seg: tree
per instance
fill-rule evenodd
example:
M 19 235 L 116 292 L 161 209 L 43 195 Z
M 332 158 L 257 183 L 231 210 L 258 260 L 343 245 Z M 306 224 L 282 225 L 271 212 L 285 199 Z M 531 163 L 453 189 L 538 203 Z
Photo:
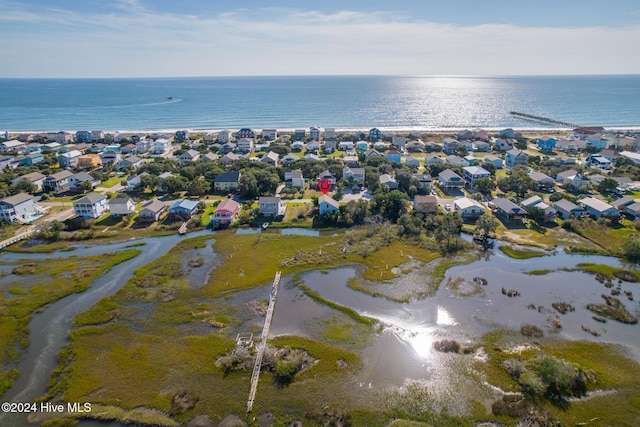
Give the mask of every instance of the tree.
M 19 181 L 11 187 L 11 192 L 15 194 L 23 192 L 25 193 L 34 194 L 37 190 L 37 186 L 30 181 L 26 179 L 22 179 Z
M 536 206 L 530 206 L 530 207 L 526 209 L 528 213 L 531 218 L 532 219 L 537 222 L 541 221 L 545 214 L 545 210 Z
M 526 138 L 522 137 L 517 137 L 516 140 L 515 147 L 521 150 L 526 150 L 528 147 L 528 142 Z
M 210 190 L 211 186 L 210 182 L 200 177 L 200 178 L 191 181 L 187 188 L 190 195 L 196 196 L 200 197 L 205 195 Z
M 633 235 L 626 238 L 622 240 L 622 253 L 625 258 L 631 261 L 637 262 L 640 261 L 640 237 L 637 235 Z
M 496 186 L 496 185 L 493 179 L 489 178 L 482 178 L 478 180 L 477 180 L 474 186 L 474 190 L 475 189 L 481 193 L 488 196 L 495 190 Z
M 488 236 L 494 233 L 499 225 L 498 221 L 492 215 L 482 214 L 477 220 L 475 226 L 475 233 L 481 236 Z
M 166 178 L 161 181 L 161 185 L 169 194 L 173 194 L 177 192 L 182 191 L 186 189 L 188 183 L 187 179 L 181 176 L 171 176 Z
M 344 224 L 348 226 L 363 224 L 368 214 L 368 202 L 361 199 L 357 201 L 352 200 L 345 205 L 341 205 L 339 208 L 340 214 L 340 221 Z
M 528 175 L 528 171 L 524 168 L 516 167 L 513 170 L 511 175 L 499 179 L 497 184 L 501 191 L 506 193 L 511 191 L 515 193 L 520 197 L 524 197 L 529 191 L 533 191 L 538 189 L 538 183 Z
M 607 177 L 602 180 L 596 187 L 599 192 L 603 194 L 607 193 L 614 192 L 618 186 L 618 182 L 616 180 Z
M 84 192 L 89 192 L 93 190 L 93 185 L 91 181 L 90 180 L 86 180 L 81 183 L 81 187 Z
M 380 192 L 375 194 L 371 202 L 371 212 L 375 215 L 377 214 L 390 221 L 395 223 L 402 214 L 405 213 L 409 203 L 409 197 L 404 193 L 397 190 L 393 190 L 389 192 Z

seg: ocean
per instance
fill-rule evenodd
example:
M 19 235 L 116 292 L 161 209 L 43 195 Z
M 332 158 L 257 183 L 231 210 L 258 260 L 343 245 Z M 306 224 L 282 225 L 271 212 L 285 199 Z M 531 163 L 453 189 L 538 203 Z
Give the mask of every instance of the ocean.
M 313 125 L 343 129 L 377 127 L 390 130 L 397 129 L 519 128 L 536 128 L 555 127 L 512 117 L 508 112 L 515 111 L 587 126 L 626 128 L 640 128 L 640 75 L 613 76 L 461 77 L 415 76 L 316 76 L 94 79 L 0 79 L 0 130 L 15 131 L 101 130 L 118 131 L 131 130 L 273 128 L 283 129 L 306 128 Z

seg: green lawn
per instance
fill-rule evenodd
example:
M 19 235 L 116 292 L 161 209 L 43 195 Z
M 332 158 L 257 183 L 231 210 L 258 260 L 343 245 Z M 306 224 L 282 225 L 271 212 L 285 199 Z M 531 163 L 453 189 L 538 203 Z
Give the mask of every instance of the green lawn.
M 111 188 L 117 185 L 122 182 L 122 181 L 127 179 L 127 175 L 116 175 L 102 182 L 99 186 L 100 187 L 107 188 Z

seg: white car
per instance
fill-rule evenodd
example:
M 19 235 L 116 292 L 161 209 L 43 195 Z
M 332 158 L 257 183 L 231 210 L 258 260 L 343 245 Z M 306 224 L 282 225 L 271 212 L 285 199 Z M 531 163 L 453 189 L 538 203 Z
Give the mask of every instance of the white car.
M 445 203 L 444 208 L 447 212 L 451 210 L 451 206 L 450 204 L 446 204 Z

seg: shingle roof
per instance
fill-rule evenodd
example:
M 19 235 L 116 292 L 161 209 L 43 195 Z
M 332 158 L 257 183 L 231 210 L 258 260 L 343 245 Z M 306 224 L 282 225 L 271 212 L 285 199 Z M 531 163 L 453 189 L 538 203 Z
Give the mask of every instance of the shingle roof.
M 16 205 L 24 202 L 30 199 L 33 199 L 33 196 L 29 194 L 25 193 L 18 193 L 18 194 L 1 199 L 0 201 L 13 205 Z
M 86 203 L 92 204 L 96 203 L 104 199 L 106 199 L 106 196 L 96 193 L 91 193 L 93 194 L 89 194 L 74 202 L 73 204 L 88 204 Z

